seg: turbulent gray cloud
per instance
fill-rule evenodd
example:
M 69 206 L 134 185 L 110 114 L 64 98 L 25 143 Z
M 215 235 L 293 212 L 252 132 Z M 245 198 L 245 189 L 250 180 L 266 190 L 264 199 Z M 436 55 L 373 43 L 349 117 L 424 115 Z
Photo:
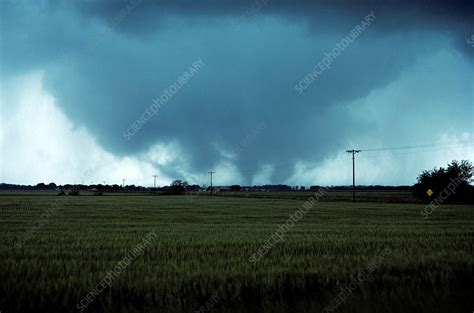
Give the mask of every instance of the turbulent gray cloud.
M 361 138 L 369 138 L 381 121 L 391 125 L 381 136 L 391 137 L 388 146 L 427 141 L 426 132 L 417 132 L 422 127 L 403 115 L 389 117 L 373 106 L 374 114 L 365 116 L 357 113 L 357 104 L 363 112 L 367 112 L 363 99 L 409 74 L 410 69 L 422 60 L 443 51 L 448 51 L 468 66 L 463 71 L 448 73 L 443 71 L 418 74 L 420 80 L 430 79 L 430 75 L 454 75 L 465 78 L 458 82 L 464 93 L 459 100 L 449 104 L 456 111 L 472 111 L 472 87 L 473 49 L 465 41 L 471 34 L 472 3 L 468 1 L 298 1 L 268 0 L 256 11 L 251 9 L 263 1 L 158 1 L 137 0 L 133 1 L 79 1 L 68 3 L 56 1 L 29 2 L 1 1 L 1 75 L 6 77 L 37 69 L 44 70 L 45 85 L 69 118 L 77 125 L 84 125 L 94 134 L 101 145 L 116 155 L 140 154 L 156 143 L 179 142 L 196 172 L 203 172 L 227 156 L 259 123 L 265 122 L 265 131 L 237 155 L 230 158 L 248 179 L 264 164 L 290 164 L 303 160 L 320 162 L 328 156 L 344 149 L 351 143 L 364 143 Z M 293 88 L 315 65 L 372 10 L 377 20 L 361 34 L 301 96 Z M 122 133 L 199 57 L 205 65 L 130 141 L 125 140 Z M 430 125 L 434 134 L 440 128 L 448 128 L 457 133 L 472 132 L 472 114 L 459 114 L 440 121 L 443 125 Z M 394 138 L 390 134 L 407 128 L 412 132 L 410 138 Z M 433 107 L 425 115 L 435 118 L 444 110 L 440 107 Z M 271 178 L 275 181 L 282 181 L 291 176 L 291 170 Z M 425 108 L 422 95 L 410 107 Z M 395 125 L 390 121 L 393 117 L 401 120 Z M 167 169 L 170 176 L 175 174 L 172 169 Z

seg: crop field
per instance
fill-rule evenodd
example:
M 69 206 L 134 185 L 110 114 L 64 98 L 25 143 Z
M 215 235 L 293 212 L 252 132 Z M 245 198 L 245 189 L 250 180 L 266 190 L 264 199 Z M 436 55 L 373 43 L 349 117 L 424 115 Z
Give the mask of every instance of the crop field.
M 315 193 L 311 191 L 285 191 L 267 192 L 254 191 L 250 192 L 221 192 L 216 194 L 217 196 L 228 197 L 250 198 L 269 199 L 300 200 L 305 200 L 312 196 Z M 397 203 L 413 203 L 417 201 L 413 196 L 411 191 L 404 190 L 400 191 L 357 191 L 357 200 L 361 202 L 374 202 Z M 352 201 L 353 194 L 352 191 L 331 191 L 319 200 L 322 202 L 328 202 L 341 201 L 343 202 Z
M 304 206 L 311 193 L 283 197 L 157 196 L 141 194 L 66 197 L 49 194 L 18 193 L 14 195 L 0 193 L 0 309 L 1 313 L 18 312 L 404 312 L 473 312 L 474 305 L 474 207 L 465 205 L 443 205 L 425 220 L 420 213 L 425 205 L 411 203 L 351 202 L 330 195 L 334 201 L 320 201 L 311 206 L 304 215 L 283 232 L 281 227 Z M 278 230 L 282 240 L 268 242 Z

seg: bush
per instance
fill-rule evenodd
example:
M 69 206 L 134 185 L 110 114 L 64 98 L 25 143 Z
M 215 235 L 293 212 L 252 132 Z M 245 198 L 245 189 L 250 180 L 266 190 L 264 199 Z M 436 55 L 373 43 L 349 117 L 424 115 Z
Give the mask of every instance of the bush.
M 68 195 L 71 196 L 79 196 L 80 194 L 79 190 L 75 189 L 71 189 L 73 190 L 69 191 Z
M 454 160 L 445 168 L 434 169 L 430 171 L 423 171 L 418 177 L 417 182 L 414 186 L 414 195 L 419 199 L 425 201 L 430 201 L 436 199 L 445 202 L 473 202 L 474 198 L 474 188 L 469 183 L 470 179 L 472 176 L 473 167 L 471 163 L 465 160 L 459 162 Z
M 60 190 L 60 193 L 59 191 L 58 196 L 62 196 L 66 195 L 65 191 L 64 190 Z

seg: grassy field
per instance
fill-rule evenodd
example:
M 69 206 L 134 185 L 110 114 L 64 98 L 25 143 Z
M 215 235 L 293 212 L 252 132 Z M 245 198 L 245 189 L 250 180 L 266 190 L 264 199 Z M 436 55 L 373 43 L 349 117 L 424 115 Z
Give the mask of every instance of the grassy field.
M 359 202 L 373 202 L 396 203 L 415 203 L 416 201 L 411 191 L 357 191 L 356 197 Z M 217 196 L 230 197 L 252 198 L 269 199 L 301 200 L 306 200 L 315 193 L 312 191 L 279 191 L 277 192 L 223 192 L 217 193 Z M 352 201 L 353 197 L 352 191 L 331 191 L 325 195 L 325 197 L 320 199 L 323 202 L 333 202 L 337 201 L 342 202 Z
M 419 214 L 425 205 L 405 203 L 325 201 L 317 203 L 286 234 L 284 240 L 273 245 L 262 258 L 252 264 L 249 259 L 292 213 L 303 206 L 307 197 L 238 197 L 119 195 L 60 197 L 49 194 L 1 193 L 0 201 L 0 312 L 80 312 L 78 305 L 100 282 L 152 232 L 154 236 L 110 284 L 95 296 L 84 312 L 397 312 L 471 312 L 474 308 L 474 206 L 443 205 L 426 220 Z M 351 283 L 361 273 L 367 274 L 353 289 Z M 341 289 L 351 290 L 342 300 Z

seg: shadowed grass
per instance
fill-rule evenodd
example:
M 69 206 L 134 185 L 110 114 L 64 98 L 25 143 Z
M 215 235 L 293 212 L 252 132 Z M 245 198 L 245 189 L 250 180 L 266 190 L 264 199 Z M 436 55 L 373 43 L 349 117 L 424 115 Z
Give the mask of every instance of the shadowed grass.
M 336 294 L 385 249 L 389 252 L 374 271 L 336 311 L 345 312 L 404 312 L 407 308 L 424 312 L 440 312 L 472 309 L 474 303 L 469 296 L 474 289 L 473 264 L 474 207 L 457 205 L 441 207 L 425 221 L 420 215 L 423 205 L 405 204 L 331 202 L 318 203 L 287 234 L 284 241 L 277 244 L 254 266 L 247 260 L 305 200 L 259 199 L 253 198 L 120 195 L 70 197 L 20 249 L 13 245 L 58 198 L 57 196 L 3 195 L 0 199 L 0 294 L 0 308 L 6 312 L 31 312 L 35 311 L 62 312 L 78 311 L 75 305 L 151 231 L 156 231 L 157 237 L 135 261 L 87 308 L 86 312 L 102 311 L 115 312 L 194 312 L 216 293 L 221 301 L 215 304 L 214 312 L 320 312 Z

